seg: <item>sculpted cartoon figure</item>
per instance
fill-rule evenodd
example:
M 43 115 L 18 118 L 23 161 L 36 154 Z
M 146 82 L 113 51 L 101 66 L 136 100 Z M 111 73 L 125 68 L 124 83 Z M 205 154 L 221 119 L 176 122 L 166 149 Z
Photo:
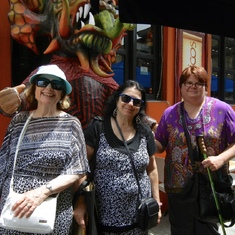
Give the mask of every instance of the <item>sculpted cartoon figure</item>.
M 116 9 L 118 2 L 114 0 L 110 1 L 104 0 L 91 2 L 87 0 L 10 0 L 10 9 L 8 15 L 9 21 L 11 25 L 11 34 L 14 40 L 26 46 L 35 53 L 39 53 L 36 41 L 37 37 L 42 35 L 49 38 L 49 42 L 44 54 L 52 54 L 50 64 L 56 64 L 63 70 L 72 86 L 73 90 L 70 96 L 72 104 L 68 112 L 78 117 L 85 128 L 93 117 L 100 114 L 106 99 L 118 86 L 112 77 L 114 75 L 111 66 L 116 59 L 116 52 L 121 45 L 119 45 L 127 30 L 132 30 L 134 26 L 130 24 L 121 23 L 117 14 Z M 31 109 L 15 95 L 23 90 L 24 86 L 22 85 L 15 88 L 8 88 L 0 92 L 0 106 L 3 114 L 12 114 L 17 110 L 20 104 L 23 109 Z M 37 71 L 36 68 L 22 83 L 27 85 L 29 77 Z

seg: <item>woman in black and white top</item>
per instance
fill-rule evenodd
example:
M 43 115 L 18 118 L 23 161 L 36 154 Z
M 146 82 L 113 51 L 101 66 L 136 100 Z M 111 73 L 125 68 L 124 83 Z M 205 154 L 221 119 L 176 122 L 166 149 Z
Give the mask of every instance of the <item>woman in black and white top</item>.
M 150 128 L 145 121 L 146 96 L 144 88 L 138 83 L 132 80 L 128 80 L 113 93 L 107 103 L 104 113 L 103 122 L 97 120 L 92 122 L 84 131 L 87 147 L 88 159 L 92 157 L 98 141 L 99 142 L 96 154 L 96 158 L 94 176 L 94 180 L 96 187 L 96 200 L 97 204 L 99 221 L 103 234 L 127 234 L 144 235 L 148 233 L 140 230 L 137 226 L 137 208 L 139 204 L 138 195 L 139 192 L 137 183 L 129 156 L 117 126 L 116 121 L 120 127 L 132 155 L 139 180 L 143 196 L 148 197 L 153 196 L 161 206 L 159 195 L 158 178 L 158 173 L 154 155 L 156 148 L 154 137 Z M 81 197 L 73 214 L 80 225 L 85 226 L 85 222 L 81 212 L 83 200 Z M 159 217 L 155 224 L 160 223 L 161 213 L 159 210 Z

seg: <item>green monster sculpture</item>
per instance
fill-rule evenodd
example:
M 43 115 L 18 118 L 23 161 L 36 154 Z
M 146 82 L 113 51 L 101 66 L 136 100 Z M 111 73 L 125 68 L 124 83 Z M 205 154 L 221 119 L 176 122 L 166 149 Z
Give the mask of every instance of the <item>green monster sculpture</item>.
M 10 8 L 8 16 L 11 26 L 11 35 L 17 42 L 24 45 L 37 54 L 39 53 L 36 41 L 37 37 L 44 36 L 49 37 L 49 44 L 43 54 L 51 54 L 50 64 L 56 64 L 64 71 L 73 88 L 73 90 L 70 96 L 72 104 L 68 112 L 78 117 L 85 128 L 92 118 L 100 114 L 103 109 L 106 98 L 119 86 L 112 77 L 114 74 L 111 68 L 112 63 L 116 61 L 116 51 L 120 48 L 122 39 L 125 35 L 127 30 L 133 30 L 134 25 L 121 23 L 116 10 L 118 2 L 114 0 L 111 1 L 103 0 L 91 3 L 85 0 L 9 0 L 10 4 Z M 30 76 L 36 72 L 35 69 L 22 83 L 27 84 Z M 94 9 L 94 5 L 100 6 Z M 27 107 L 28 110 L 33 107 Z M 0 107 L 6 112 L 2 106 Z

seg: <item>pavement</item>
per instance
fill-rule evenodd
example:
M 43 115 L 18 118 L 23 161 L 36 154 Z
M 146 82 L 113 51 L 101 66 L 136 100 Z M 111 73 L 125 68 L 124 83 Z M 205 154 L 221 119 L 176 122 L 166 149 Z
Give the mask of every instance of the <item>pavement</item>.
M 170 227 L 168 218 L 168 214 L 164 215 L 163 216 L 160 223 L 149 231 L 149 235 L 170 235 Z M 229 228 L 225 228 L 225 233 L 227 234 L 224 234 L 222 229 L 223 228 L 219 227 L 219 231 L 221 235 L 235 235 L 235 225 Z M 224 223 L 228 225 L 230 224 L 228 223 Z
M 150 229 L 148 234 L 151 235 L 170 235 L 170 227 L 168 219 L 168 214 L 164 214 L 161 219 L 161 222 L 156 226 L 151 229 Z

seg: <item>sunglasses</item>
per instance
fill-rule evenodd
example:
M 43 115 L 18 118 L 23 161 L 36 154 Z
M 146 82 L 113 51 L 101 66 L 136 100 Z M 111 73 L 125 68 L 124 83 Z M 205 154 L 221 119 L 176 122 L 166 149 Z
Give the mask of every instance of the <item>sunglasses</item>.
M 133 101 L 133 105 L 137 107 L 140 107 L 143 102 L 144 104 L 144 101 L 140 99 L 131 97 L 131 96 L 124 94 L 120 94 L 118 95 L 122 97 L 121 98 L 122 102 L 127 103 L 128 103 L 132 100 Z
M 35 81 L 36 86 L 41 87 L 47 87 L 50 83 L 51 85 L 51 87 L 56 90 L 59 90 L 60 91 L 64 89 L 64 83 L 62 81 L 56 80 L 50 80 L 46 78 L 40 78 L 36 80 L 36 83 Z

